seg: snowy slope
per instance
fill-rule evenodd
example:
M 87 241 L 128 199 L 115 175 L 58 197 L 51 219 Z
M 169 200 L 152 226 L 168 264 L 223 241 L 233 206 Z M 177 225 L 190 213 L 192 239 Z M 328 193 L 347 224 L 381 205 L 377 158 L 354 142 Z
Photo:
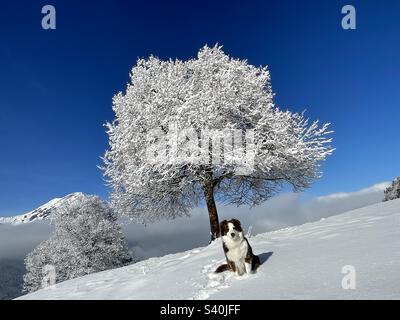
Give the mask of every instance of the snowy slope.
M 56 198 L 41 206 L 36 209 L 24 214 L 16 216 L 10 217 L 0 217 L 0 224 L 12 224 L 16 225 L 19 224 L 32 222 L 38 220 L 42 220 L 47 218 L 51 211 L 57 208 L 61 205 L 67 202 L 71 202 L 80 197 L 84 196 L 84 193 L 77 192 L 68 195 L 62 198 Z
M 256 274 L 239 278 L 228 272 L 217 275 L 212 272 L 224 260 L 221 244 L 218 240 L 209 246 L 158 258 L 153 258 L 122 268 L 85 276 L 58 284 L 52 288 L 46 289 L 21 297 L 21 299 L 313 299 L 400 299 L 400 199 L 365 207 L 315 222 L 258 235 L 249 239 L 255 252 L 260 255 L 263 263 Z M 341 285 L 343 276 L 342 267 L 346 265 L 353 265 L 356 271 L 356 289 L 344 290 Z

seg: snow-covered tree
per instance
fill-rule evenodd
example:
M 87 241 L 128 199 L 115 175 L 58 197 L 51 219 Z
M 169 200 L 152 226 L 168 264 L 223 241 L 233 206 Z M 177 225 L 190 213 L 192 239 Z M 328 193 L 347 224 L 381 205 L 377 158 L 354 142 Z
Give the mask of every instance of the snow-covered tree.
M 396 199 L 400 198 L 400 177 L 397 177 L 391 184 L 391 185 L 386 188 L 384 192 L 384 200 L 382 201 L 387 201 Z
M 328 123 L 320 126 L 317 121 L 311 123 L 301 114 L 281 110 L 274 105 L 269 72 L 266 67 L 254 67 L 245 60 L 234 59 L 225 54 L 220 46 L 210 47 L 205 46 L 199 52 L 197 58 L 186 61 L 174 60 L 163 61 L 153 56 L 146 60 L 140 58 L 131 73 L 131 83 L 127 84 L 126 92 L 115 95 L 113 99 L 114 121 L 107 124 L 110 147 L 104 157 L 104 172 L 112 189 L 112 203 L 117 211 L 141 222 L 149 222 L 163 218 L 171 218 L 189 214 L 190 210 L 205 200 L 209 215 L 212 240 L 219 236 L 219 225 L 216 202 L 256 205 L 266 200 L 281 189 L 287 182 L 297 191 L 307 188 L 320 174 L 319 165 L 333 150 L 330 146 Z
M 49 276 L 50 266 L 55 272 L 55 279 L 56 283 L 88 274 L 122 266 L 130 263 L 132 259 L 127 247 L 121 228 L 118 223 L 115 215 L 107 203 L 96 196 L 87 196 L 80 193 L 73 201 L 66 203 L 52 212 L 49 217 L 55 228 L 54 232 L 50 238 L 42 243 L 26 256 L 25 263 L 27 271 L 24 277 L 24 289 L 30 292 L 43 288 L 44 280 Z

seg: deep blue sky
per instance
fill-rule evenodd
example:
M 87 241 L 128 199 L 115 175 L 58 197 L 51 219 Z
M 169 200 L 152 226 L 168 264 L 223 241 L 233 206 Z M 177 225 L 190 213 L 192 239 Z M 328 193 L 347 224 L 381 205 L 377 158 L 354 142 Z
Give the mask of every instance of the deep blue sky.
M 333 123 L 336 152 L 324 165 L 324 177 L 307 192 L 312 196 L 341 191 L 352 191 L 400 175 L 399 127 L 400 111 L 400 1 L 281 1 L 158 1 L 28 1 L 0 2 L 0 136 L 2 142 L 0 152 L 0 216 L 25 212 L 53 198 L 77 191 L 98 194 L 106 198 L 108 193 L 97 166 L 107 146 L 107 137 L 102 124 L 113 118 L 111 103 L 112 96 L 125 88 L 131 68 L 139 57 L 148 57 L 151 53 L 161 58 L 177 57 L 183 59 L 195 56 L 199 48 L 206 44 L 222 43 L 226 52 L 234 57 L 245 58 L 254 65 L 269 65 L 277 105 L 297 112 L 307 108 L 310 118 Z M 57 11 L 57 30 L 49 31 L 41 29 L 41 7 L 46 4 L 53 4 Z M 342 30 L 341 25 L 341 6 L 352 3 L 357 9 L 357 30 Z

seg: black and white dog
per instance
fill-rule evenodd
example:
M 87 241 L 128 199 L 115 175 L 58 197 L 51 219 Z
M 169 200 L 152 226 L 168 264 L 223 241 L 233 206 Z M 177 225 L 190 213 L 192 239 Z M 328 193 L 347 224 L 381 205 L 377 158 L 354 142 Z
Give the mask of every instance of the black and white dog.
M 260 264 L 260 260 L 259 257 L 253 254 L 252 249 L 246 237 L 244 236 L 240 221 L 236 219 L 229 220 L 225 220 L 221 222 L 220 227 L 224 251 L 227 263 L 218 267 L 215 272 L 218 273 L 231 270 L 238 275 L 248 274 L 257 269 Z

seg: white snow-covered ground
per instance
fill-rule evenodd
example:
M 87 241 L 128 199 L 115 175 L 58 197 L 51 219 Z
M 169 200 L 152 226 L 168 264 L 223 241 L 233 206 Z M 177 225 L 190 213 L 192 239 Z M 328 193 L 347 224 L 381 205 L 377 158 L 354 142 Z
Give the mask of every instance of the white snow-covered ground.
M 20 297 L 20 299 L 400 299 L 400 199 L 382 203 L 380 203 L 315 222 L 258 235 L 249 239 L 255 253 L 261 256 L 262 264 L 256 274 L 238 277 L 229 272 L 214 275 L 215 268 L 224 261 L 223 252 L 219 241 L 205 247 L 157 258 L 152 258 L 123 268 L 111 270 L 75 279 Z M 342 279 L 347 275 L 342 273 L 342 268 L 349 265 L 355 268 L 355 289 L 342 289 Z

